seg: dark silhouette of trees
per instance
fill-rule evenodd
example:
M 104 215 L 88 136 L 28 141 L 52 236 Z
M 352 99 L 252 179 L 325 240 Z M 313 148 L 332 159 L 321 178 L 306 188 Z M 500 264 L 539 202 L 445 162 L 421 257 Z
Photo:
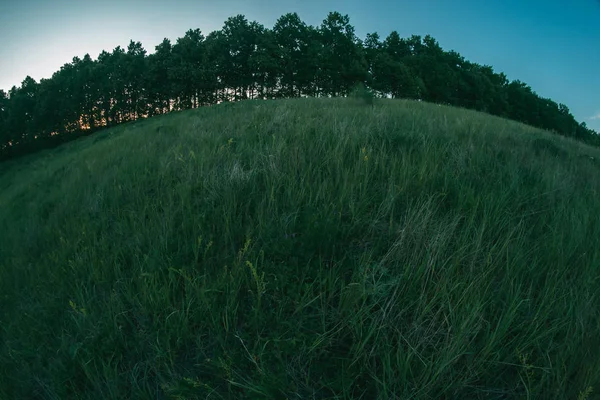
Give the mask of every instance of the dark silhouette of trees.
M 276 93 L 278 97 L 297 97 L 303 94 L 314 93 L 314 83 L 317 70 L 314 56 L 319 53 L 311 54 L 311 48 L 316 39 L 316 31 L 302 22 L 297 14 L 293 13 L 280 17 L 275 24 L 272 32 L 272 36 L 275 47 L 273 52 L 275 67 L 273 71 L 276 75 L 275 79 L 275 87 L 279 87 Z
M 0 148 L 0 152 L 2 152 L 8 140 L 8 134 L 7 127 L 6 123 L 9 110 L 8 108 L 9 104 L 8 95 L 4 90 L 0 90 Z
M 174 69 L 172 65 L 173 60 L 171 43 L 168 39 L 164 39 L 163 42 L 155 47 L 155 52 L 147 57 L 147 69 L 144 78 L 148 99 L 148 116 L 152 116 L 169 112 L 171 108 L 169 99 L 173 98 L 173 80 L 172 76 Z
M 526 84 L 517 80 L 510 82 L 504 74 L 495 72 L 492 67 L 468 61 L 455 51 L 445 51 L 432 36 L 403 38 L 394 30 L 384 40 L 376 33 L 369 33 L 363 42 L 357 36 L 348 16 L 332 11 L 318 27 L 306 25 L 295 12 L 281 16 L 271 30 L 238 14 L 228 19 L 221 29 L 204 36 L 199 29 L 189 30 L 173 44 L 166 38 L 149 55 L 139 42 L 131 41 L 126 49 L 117 47 L 110 52 L 103 51 L 95 61 L 87 54 L 81 59 L 76 57 L 47 79 L 37 82 L 29 76 L 17 87 L 11 88 L 8 93 L 0 90 L 0 159 L 36 151 L 93 132 L 101 128 L 177 110 L 189 109 L 225 101 L 308 96 L 345 96 L 358 84 L 364 84 L 380 97 L 415 99 L 473 109 L 508 118 L 591 143 L 600 144 L 597 133 L 575 120 L 567 106 L 539 96 Z
M 319 28 L 321 43 L 321 54 L 318 60 L 319 64 L 318 84 L 320 88 L 320 93 L 333 96 L 346 95 L 357 82 L 364 82 L 367 77 L 367 68 L 362 46 L 354 32 L 354 28 L 349 24 L 349 16 L 334 12 L 328 15 Z

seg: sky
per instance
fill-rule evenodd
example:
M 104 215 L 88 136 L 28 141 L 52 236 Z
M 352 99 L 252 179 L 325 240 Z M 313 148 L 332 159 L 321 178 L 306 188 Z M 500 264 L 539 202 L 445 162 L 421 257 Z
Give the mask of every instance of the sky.
M 447 50 L 455 50 L 470 61 L 493 66 L 496 72 L 504 72 L 511 80 L 518 79 L 530 85 L 539 95 L 567 105 L 577 120 L 600 132 L 600 0 L 210 0 L 110 0 L 96 1 L 74 0 L 0 0 L 0 89 L 7 91 L 14 85 L 19 86 L 27 74 L 37 80 L 47 78 L 75 56 L 82 57 L 88 52 L 95 59 L 102 50 L 110 51 L 119 45 L 125 48 L 130 40 L 140 41 L 150 53 L 165 37 L 174 41 L 189 29 L 200 28 L 205 35 L 220 28 L 228 17 L 241 14 L 270 28 L 280 16 L 289 12 L 297 12 L 304 22 L 317 27 L 331 10 L 348 14 L 358 36 L 363 39 L 368 32 L 378 32 L 383 38 L 395 29 L 402 37 L 431 34 Z

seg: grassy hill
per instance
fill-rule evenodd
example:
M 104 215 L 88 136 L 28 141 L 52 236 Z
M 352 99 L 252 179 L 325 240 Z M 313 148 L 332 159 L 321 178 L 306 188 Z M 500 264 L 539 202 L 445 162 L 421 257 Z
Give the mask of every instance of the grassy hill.
M 379 101 L 372 108 L 350 100 L 305 99 L 282 101 L 253 101 L 203 108 L 123 125 L 43 153 L 0 164 L 0 398 L 68 399 L 226 399 L 230 398 L 273 399 L 440 399 L 592 399 L 600 389 L 600 151 L 546 132 L 476 112 L 409 101 Z

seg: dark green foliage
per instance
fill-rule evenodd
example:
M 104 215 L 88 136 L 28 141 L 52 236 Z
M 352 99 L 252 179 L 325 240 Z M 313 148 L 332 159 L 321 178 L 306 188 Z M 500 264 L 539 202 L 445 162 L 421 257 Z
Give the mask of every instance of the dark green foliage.
M 0 153 L 3 153 L 6 146 L 10 139 L 8 130 L 7 125 L 7 118 L 9 110 L 8 109 L 9 103 L 7 93 L 0 89 Z
M 367 68 L 362 48 L 354 32 L 354 28 L 350 25 L 348 16 L 333 12 L 325 19 L 318 30 L 322 47 L 319 61 L 320 67 L 320 72 L 317 79 L 321 94 L 329 96 L 347 95 L 356 82 L 364 82 L 367 77 Z
M 103 51 L 95 61 L 88 55 L 66 64 L 50 78 L 38 83 L 28 77 L 19 88 L 14 88 L 0 97 L 0 160 L 58 144 L 105 127 L 169 112 L 236 100 L 348 95 L 358 83 L 363 83 L 379 97 L 403 98 L 464 107 L 515 120 L 593 144 L 600 144 L 600 137 L 583 123 L 579 124 L 565 105 L 540 97 L 526 84 L 517 80 L 510 83 L 504 74 L 494 72 L 493 68 L 467 61 L 457 52 L 444 50 L 432 36 L 403 38 L 394 30 L 383 41 L 376 32 L 368 34 L 363 42 L 357 36 L 348 16 L 332 11 L 318 27 L 306 25 L 295 12 L 279 17 L 272 30 L 239 15 L 229 18 L 221 29 L 204 36 L 199 29 L 189 30 L 173 44 L 167 39 L 155 47 L 155 52 L 149 55 L 139 42 L 131 41 L 125 50 L 119 46 L 111 52 Z
M 278 19 L 273 29 L 273 35 L 277 48 L 277 56 L 276 61 L 278 66 L 277 73 L 279 77 L 278 97 L 298 97 L 303 94 L 314 94 L 315 77 L 318 70 L 319 63 L 315 62 L 315 54 L 319 54 L 316 47 L 316 31 L 302 22 L 296 13 L 284 15 Z
M 147 70 L 145 75 L 149 106 L 149 116 L 166 113 L 170 111 L 170 100 L 173 96 L 174 89 L 172 84 L 173 80 L 170 74 L 176 69 L 172 67 L 173 58 L 172 55 L 172 46 L 170 40 L 165 38 L 162 43 L 155 47 L 155 52 L 148 57 Z
M 361 82 L 357 83 L 352 89 L 350 93 L 350 97 L 358 100 L 364 104 L 372 106 L 374 105 L 374 101 L 375 95 L 373 91 Z

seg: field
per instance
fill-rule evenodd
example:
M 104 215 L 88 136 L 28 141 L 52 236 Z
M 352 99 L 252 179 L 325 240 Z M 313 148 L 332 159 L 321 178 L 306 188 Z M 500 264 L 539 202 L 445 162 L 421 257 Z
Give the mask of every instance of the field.
M 600 391 L 600 149 L 482 113 L 412 101 L 378 100 L 372 107 L 350 99 L 301 99 L 280 101 L 248 101 L 202 108 L 122 125 L 53 149 L 0 164 L 0 399 L 355 399 L 594 399 Z

